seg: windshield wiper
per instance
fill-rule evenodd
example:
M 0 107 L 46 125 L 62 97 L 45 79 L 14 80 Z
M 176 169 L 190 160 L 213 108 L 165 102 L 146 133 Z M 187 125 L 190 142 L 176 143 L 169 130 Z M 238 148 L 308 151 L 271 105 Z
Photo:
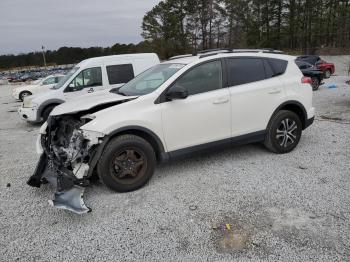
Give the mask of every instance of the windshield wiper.
M 110 90 L 110 93 L 113 93 L 118 94 L 124 96 L 129 96 L 121 91 L 120 92 L 120 88 L 114 88 Z

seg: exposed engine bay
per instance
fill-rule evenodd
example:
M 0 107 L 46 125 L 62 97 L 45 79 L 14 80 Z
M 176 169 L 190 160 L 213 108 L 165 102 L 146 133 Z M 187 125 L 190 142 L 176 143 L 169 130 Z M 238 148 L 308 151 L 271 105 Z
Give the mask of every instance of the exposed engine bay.
M 57 188 L 54 200 L 50 201 L 51 205 L 60 208 L 70 210 L 77 213 L 86 213 L 92 210 L 85 205 L 83 198 L 84 188 L 89 185 L 89 179 L 91 176 L 92 172 L 89 172 L 89 163 L 97 144 L 93 144 L 85 137 L 83 131 L 79 128 L 84 125 L 88 119 L 84 119 L 74 118 L 74 116 L 64 115 L 65 116 L 51 117 L 48 123 L 46 133 L 41 135 L 40 140 L 44 152 L 42 155 L 35 173 L 28 182 L 29 185 L 37 187 L 44 183 L 48 182 Z
M 84 204 L 83 195 L 86 187 L 88 186 L 98 159 L 101 154 L 105 144 L 108 140 L 104 134 L 83 130 L 80 128 L 95 118 L 88 114 L 131 100 L 129 99 L 101 105 L 99 105 L 87 111 L 73 113 L 64 115 L 50 116 L 47 122 L 42 128 L 37 147 L 42 148 L 41 157 L 34 173 L 26 183 L 33 187 L 39 187 L 43 184 L 49 183 L 57 189 L 53 200 L 49 201 L 51 205 L 58 208 L 72 211 L 79 214 L 87 213 L 92 210 Z

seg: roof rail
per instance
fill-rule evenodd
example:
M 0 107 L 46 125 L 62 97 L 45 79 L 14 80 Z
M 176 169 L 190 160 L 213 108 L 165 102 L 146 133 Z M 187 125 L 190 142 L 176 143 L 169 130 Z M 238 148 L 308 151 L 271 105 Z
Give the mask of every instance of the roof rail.
M 204 58 L 209 56 L 213 56 L 222 53 L 267 53 L 282 54 L 283 52 L 279 50 L 269 49 L 271 48 L 259 49 L 233 49 L 226 48 L 222 49 L 211 49 L 200 51 L 196 54 L 200 55 L 199 58 Z
M 179 55 L 175 56 L 169 58 L 168 60 L 173 60 L 182 58 L 191 57 L 194 55 L 192 54 L 187 54 L 183 55 Z

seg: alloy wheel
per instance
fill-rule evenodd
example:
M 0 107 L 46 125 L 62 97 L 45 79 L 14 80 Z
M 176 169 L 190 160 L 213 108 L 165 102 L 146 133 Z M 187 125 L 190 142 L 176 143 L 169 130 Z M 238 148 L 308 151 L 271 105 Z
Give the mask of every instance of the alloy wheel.
M 145 155 L 141 151 L 134 148 L 129 148 L 118 153 L 115 158 L 113 163 L 114 167 L 115 177 L 119 180 L 135 180 L 141 177 L 145 174 L 147 167 L 147 163 Z
M 288 147 L 293 144 L 294 144 L 297 139 L 297 133 L 298 127 L 295 121 L 288 118 L 286 118 L 281 121 L 276 133 L 276 138 L 280 146 L 287 148 Z

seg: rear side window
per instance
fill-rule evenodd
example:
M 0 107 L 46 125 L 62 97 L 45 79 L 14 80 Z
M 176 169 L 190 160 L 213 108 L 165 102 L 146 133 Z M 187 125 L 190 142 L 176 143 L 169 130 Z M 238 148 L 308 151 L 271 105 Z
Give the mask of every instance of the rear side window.
M 274 72 L 274 76 L 281 75 L 285 73 L 287 66 L 288 62 L 284 60 L 277 59 L 271 58 L 267 58 L 267 60 L 269 63 L 271 67 Z
M 233 86 L 245 84 L 262 80 L 266 79 L 264 66 L 263 59 L 257 58 L 229 58 L 228 61 L 228 76 L 229 86 Z
M 113 85 L 114 84 L 121 84 L 126 83 L 133 79 L 134 77 L 134 72 L 132 64 L 125 64 L 121 65 L 116 65 L 108 66 L 106 67 L 107 71 L 108 78 L 109 80 L 109 84 Z

